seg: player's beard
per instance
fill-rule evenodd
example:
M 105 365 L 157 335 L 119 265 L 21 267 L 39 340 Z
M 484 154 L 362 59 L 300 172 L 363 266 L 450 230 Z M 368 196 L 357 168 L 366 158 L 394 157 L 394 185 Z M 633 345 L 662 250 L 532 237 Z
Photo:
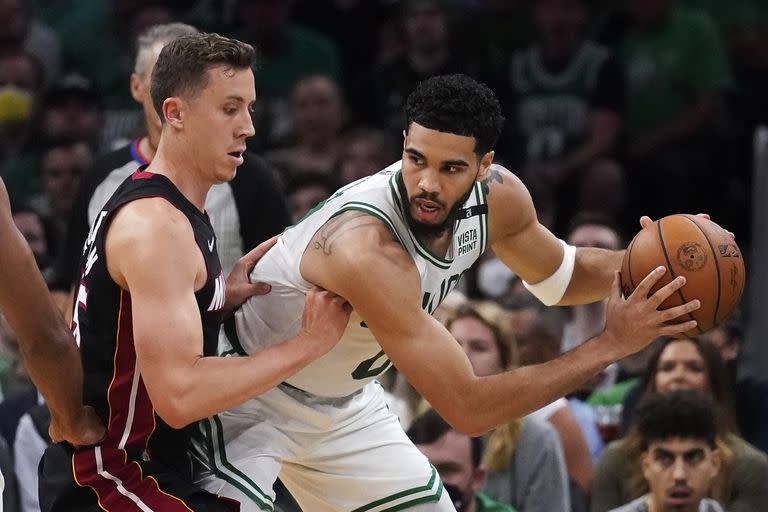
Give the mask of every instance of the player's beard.
M 449 210 L 448 214 L 443 222 L 439 224 L 428 224 L 417 221 L 411 214 L 411 208 L 413 200 L 418 199 L 426 199 L 437 203 L 443 205 L 442 201 L 438 200 L 435 194 L 431 194 L 425 192 L 417 195 L 411 198 L 408 195 L 401 172 L 396 180 L 400 196 L 405 199 L 405 204 L 403 205 L 406 221 L 410 229 L 418 238 L 427 240 L 438 238 L 452 229 L 454 220 L 456 219 L 457 215 L 470 196 L 474 187 L 474 180 L 468 189 L 456 202 Z

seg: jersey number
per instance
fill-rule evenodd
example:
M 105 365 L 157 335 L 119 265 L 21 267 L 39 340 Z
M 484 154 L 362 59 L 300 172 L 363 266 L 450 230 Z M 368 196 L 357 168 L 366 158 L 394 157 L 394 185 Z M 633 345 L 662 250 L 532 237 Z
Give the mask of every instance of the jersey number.
M 85 310 L 87 306 L 87 300 L 88 292 L 84 284 L 82 282 L 79 287 L 75 302 L 71 328 L 77 345 L 80 346 L 80 336 L 79 315 L 79 311 L 81 308 Z
M 391 365 L 391 361 L 386 357 L 384 352 L 382 349 L 378 354 L 360 363 L 356 369 L 352 373 L 352 377 L 356 380 L 362 380 L 368 378 L 374 377 L 384 372 Z M 379 366 L 372 368 L 375 363 L 384 356 L 384 361 Z

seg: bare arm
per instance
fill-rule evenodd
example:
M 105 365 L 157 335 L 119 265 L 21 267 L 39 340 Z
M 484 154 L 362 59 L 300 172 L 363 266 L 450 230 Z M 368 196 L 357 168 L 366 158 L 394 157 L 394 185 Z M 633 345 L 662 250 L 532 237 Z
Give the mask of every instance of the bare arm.
M 0 308 L 18 337 L 19 344 L 25 366 L 38 390 L 43 394 L 52 417 L 51 437 L 55 441 L 66 440 L 75 445 L 95 444 L 103 437 L 104 429 L 99 423 L 92 409 L 83 407 L 82 400 L 83 375 L 79 351 L 71 334 L 59 310 L 53 302 L 28 245 L 13 223 L 7 194 L 4 186 L 0 180 L 0 275 Z
M 204 357 L 201 319 L 194 292 L 203 285 L 207 277 L 202 254 L 195 243 L 191 226 L 182 214 L 162 199 L 142 199 L 128 204 L 117 213 L 107 235 L 106 248 L 109 271 L 115 281 L 131 293 L 135 350 L 144 382 L 156 411 L 170 426 L 177 428 L 242 403 L 272 388 L 330 349 L 340 338 L 349 314 L 343 305 L 344 301 L 325 292 L 312 291 L 308 296 L 302 332 L 294 338 L 247 357 Z
M 466 356 L 456 342 L 441 324 L 422 310 L 419 274 L 413 261 L 379 219 L 349 211 L 333 219 L 318 231 L 302 258 L 301 271 L 305 278 L 346 298 L 366 323 L 392 362 L 449 423 L 461 431 L 478 435 L 550 403 L 595 375 L 611 362 L 642 348 L 653 339 L 663 333 L 681 332 L 693 324 L 668 326 L 662 323 L 691 309 L 691 305 L 661 312 L 655 311 L 662 298 L 681 286 L 677 280 L 650 298 L 646 298 L 651 285 L 662 274 L 656 274 L 625 301 L 620 297 L 617 282 L 609 306 L 609 328 L 603 333 L 563 356 L 543 364 L 515 369 L 501 374 L 482 378 L 476 377 Z
M 490 241 L 496 256 L 527 283 L 536 284 L 553 274 L 560 266 L 563 256 L 563 248 L 555 236 L 537 220 L 536 214 L 530 195 L 525 187 L 516 176 L 500 166 L 492 166 L 485 181 L 488 192 Z M 623 251 L 612 251 L 596 248 L 577 248 L 573 274 L 569 285 L 558 305 L 569 305 L 595 302 L 608 296 L 614 272 L 620 269 Z

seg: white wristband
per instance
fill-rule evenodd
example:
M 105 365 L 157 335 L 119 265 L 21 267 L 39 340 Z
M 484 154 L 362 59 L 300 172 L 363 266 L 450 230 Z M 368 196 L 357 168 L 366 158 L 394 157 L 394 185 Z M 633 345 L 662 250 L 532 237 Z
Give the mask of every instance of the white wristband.
M 561 265 L 553 274 L 541 281 L 535 284 L 530 284 L 523 281 L 525 288 L 538 298 L 544 305 L 551 306 L 557 304 L 562 298 L 571 280 L 575 265 L 576 247 L 569 245 L 561 239 L 560 241 L 563 246 L 564 253 Z

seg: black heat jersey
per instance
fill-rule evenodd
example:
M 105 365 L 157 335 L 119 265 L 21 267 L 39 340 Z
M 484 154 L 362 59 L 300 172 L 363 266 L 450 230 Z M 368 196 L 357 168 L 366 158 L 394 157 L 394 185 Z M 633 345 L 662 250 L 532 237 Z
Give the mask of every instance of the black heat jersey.
M 94 408 L 107 427 L 107 435 L 99 446 L 72 452 L 69 471 L 78 487 L 91 487 L 98 497 L 98 504 L 106 510 L 190 510 L 182 500 L 199 491 L 192 487 L 192 470 L 187 448 L 193 425 L 179 430 L 169 427 L 155 412 L 144 385 L 134 350 L 131 294 L 114 282 L 108 272 L 105 254 L 105 236 L 115 213 L 127 203 L 141 198 L 162 197 L 182 212 L 191 224 L 198 247 L 204 258 L 208 276 L 204 286 L 195 293 L 203 327 L 204 355 L 215 356 L 225 294 L 225 283 L 216 249 L 215 236 L 207 215 L 197 210 L 164 175 L 147 172 L 140 168 L 123 182 L 99 214 L 84 245 L 81 261 L 81 283 L 76 297 L 72 328 L 81 350 L 84 375 L 84 402 Z M 41 499 L 46 469 L 44 460 L 41 469 Z M 52 510 L 65 510 L 59 503 Z

